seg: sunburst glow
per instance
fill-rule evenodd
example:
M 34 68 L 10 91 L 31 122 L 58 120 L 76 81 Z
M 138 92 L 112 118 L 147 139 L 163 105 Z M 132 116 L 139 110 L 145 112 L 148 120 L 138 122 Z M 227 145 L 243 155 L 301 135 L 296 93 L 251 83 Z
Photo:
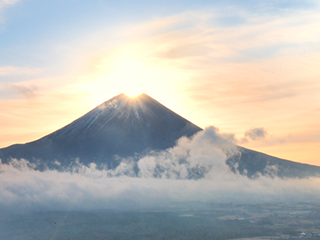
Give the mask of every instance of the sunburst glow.
M 82 83 L 77 85 L 77 91 L 87 94 L 94 94 L 92 106 L 96 105 L 117 94 L 124 93 L 129 96 L 134 97 L 140 94 L 145 93 L 163 102 L 161 98 L 164 93 L 168 93 L 171 91 L 181 91 L 182 87 L 181 81 L 185 81 L 190 74 L 190 73 L 183 72 L 168 62 L 162 61 L 153 61 L 144 56 L 139 55 L 140 52 L 144 52 L 147 50 L 143 48 L 133 49 L 129 54 L 115 53 L 110 56 L 103 58 L 97 63 L 94 64 L 95 70 L 89 74 L 81 77 Z
M 117 82 L 121 88 L 124 93 L 132 97 L 134 97 L 146 91 L 150 90 L 150 78 L 151 80 L 150 71 L 150 67 L 146 63 L 134 61 L 125 61 L 116 64 L 114 73 L 105 77 L 110 78 Z

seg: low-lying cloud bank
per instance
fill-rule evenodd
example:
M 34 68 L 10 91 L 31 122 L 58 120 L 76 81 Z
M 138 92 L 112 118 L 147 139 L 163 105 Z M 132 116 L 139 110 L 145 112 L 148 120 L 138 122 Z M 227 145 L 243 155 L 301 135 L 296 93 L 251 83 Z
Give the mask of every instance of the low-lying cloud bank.
M 124 159 L 116 169 L 99 169 L 93 162 L 89 167 L 78 163 L 68 171 L 60 172 L 54 170 L 38 171 L 26 160 L 12 160 L 9 165 L 0 164 L 0 210 L 17 211 L 40 210 L 78 210 L 107 209 L 124 209 L 155 208 L 169 206 L 176 202 L 187 201 L 226 202 L 246 202 L 255 203 L 259 202 L 308 201 L 320 201 L 320 179 L 293 179 L 287 180 L 276 178 L 261 177 L 258 179 L 252 180 L 242 175 L 233 173 L 225 163 L 226 158 L 233 154 L 237 154 L 237 148 L 223 137 L 216 128 L 210 127 L 190 139 L 183 137 L 178 142 L 176 146 L 165 151 L 151 153 L 141 158 L 137 162 L 132 159 Z

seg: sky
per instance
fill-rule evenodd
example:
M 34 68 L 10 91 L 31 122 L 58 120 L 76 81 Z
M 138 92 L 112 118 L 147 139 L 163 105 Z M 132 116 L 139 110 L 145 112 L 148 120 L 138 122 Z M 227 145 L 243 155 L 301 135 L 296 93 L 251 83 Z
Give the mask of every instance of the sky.
M 132 95 L 144 92 L 200 127 L 215 126 L 223 133 L 231 134 L 235 142 L 239 145 L 282 158 L 320 166 L 320 57 L 320 9 L 318 1 L 288 1 L 284 0 L 258 1 L 157 1 L 98 1 L 58 0 L 53 1 L 29 0 L 0 0 L 0 147 L 35 140 L 64 126 L 103 102 L 123 92 Z

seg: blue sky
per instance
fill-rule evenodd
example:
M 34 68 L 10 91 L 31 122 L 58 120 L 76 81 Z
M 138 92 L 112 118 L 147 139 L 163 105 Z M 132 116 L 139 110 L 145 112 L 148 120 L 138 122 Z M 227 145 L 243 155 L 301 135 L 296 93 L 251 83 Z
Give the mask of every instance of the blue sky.
M 110 1 L 78 1 L 74 0 L 62 1 L 38 1 L 28 0 L 24 1 L 4 0 L 2 3 L 1 16 L 2 20 L 1 29 L 1 50 L 4 54 L 0 59 L 2 64 L 6 64 L 10 63 L 16 64 L 25 65 L 26 58 L 33 60 L 28 64 L 37 66 L 42 63 L 34 56 L 35 52 L 40 52 L 52 42 L 69 42 L 76 39 L 82 38 L 86 35 L 100 30 L 104 28 L 113 28 L 120 27 L 127 24 L 138 23 L 187 11 L 204 10 L 217 7 L 220 8 L 233 7 L 232 12 L 225 16 L 221 16 L 217 19 L 216 23 L 226 27 L 246 23 L 246 19 L 236 12 L 237 10 L 250 12 L 254 14 L 269 14 L 280 15 L 288 11 L 311 10 L 318 6 L 315 2 L 309 1 L 258 1 L 224 1 L 223 5 L 220 1 L 118 1 L 114 2 Z
M 319 97 L 320 57 L 319 5 L 317 1 L 124 1 L 80 1 L 0 0 L 0 148 L 14 143 L 34 140 L 63 126 L 102 102 L 122 92 L 145 92 L 170 108 L 203 128 L 209 125 L 216 125 L 222 132 L 233 133 L 238 144 L 284 158 L 320 165 L 318 147 L 320 140 L 320 101 Z M 267 134 L 258 139 L 245 139 L 245 132 L 262 128 Z
M 47 48 L 52 44 L 58 43 L 63 44 L 75 41 L 83 38 L 87 35 L 104 29 L 121 27 L 128 24 L 139 23 L 188 11 L 206 10 L 212 8 L 234 8 L 224 16 L 220 16 L 215 23 L 219 25 L 227 27 L 246 23 L 246 19 L 236 12 L 246 11 L 253 14 L 256 14 L 280 16 L 289 11 L 296 11 L 311 10 L 319 6 L 313 1 L 257 1 L 224 1 L 223 5 L 220 1 L 110 1 L 80 1 L 72 0 L 64 1 L 60 0 L 54 1 L 43 1 L 29 0 L 13 1 L 5 0 L 2 7 L 1 15 L 2 21 L 0 34 L 1 38 L 0 44 L 2 55 L 0 59 L 0 64 L 5 65 L 12 64 L 22 66 L 28 65 L 37 67 L 48 64 L 52 64 L 51 59 L 57 57 L 58 53 L 51 51 Z M 44 59 L 43 55 L 51 55 Z M 10 4 L 4 4 L 7 2 L 13 2 Z

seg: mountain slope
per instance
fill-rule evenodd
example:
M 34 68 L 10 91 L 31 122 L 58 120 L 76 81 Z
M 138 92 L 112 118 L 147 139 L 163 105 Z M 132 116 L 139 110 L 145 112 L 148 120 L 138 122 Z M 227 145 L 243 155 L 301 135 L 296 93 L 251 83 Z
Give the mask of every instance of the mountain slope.
M 147 149 L 158 150 L 165 149 L 174 146 L 177 139 L 183 136 L 190 136 L 201 130 L 200 128 L 175 113 L 162 105 L 148 95 L 143 94 L 136 98 L 131 98 L 124 94 L 121 94 L 105 102 L 83 116 L 66 126 L 36 141 L 24 144 L 17 144 L 0 150 L 0 157 L 4 163 L 8 162 L 9 158 L 24 158 L 30 160 L 37 161 L 39 165 L 46 164 L 51 167 L 57 159 L 64 167 L 77 158 L 83 163 L 87 164 L 91 162 L 102 163 L 106 163 L 111 167 L 118 165 L 117 156 L 122 157 L 126 157 L 141 153 Z
M 250 178 L 257 178 L 261 175 L 274 177 L 287 178 L 299 178 L 320 177 L 320 167 L 307 164 L 304 164 L 282 159 L 275 157 L 262 153 L 241 147 L 238 147 L 239 153 L 230 157 L 226 162 L 229 166 L 232 171 L 248 176 Z

